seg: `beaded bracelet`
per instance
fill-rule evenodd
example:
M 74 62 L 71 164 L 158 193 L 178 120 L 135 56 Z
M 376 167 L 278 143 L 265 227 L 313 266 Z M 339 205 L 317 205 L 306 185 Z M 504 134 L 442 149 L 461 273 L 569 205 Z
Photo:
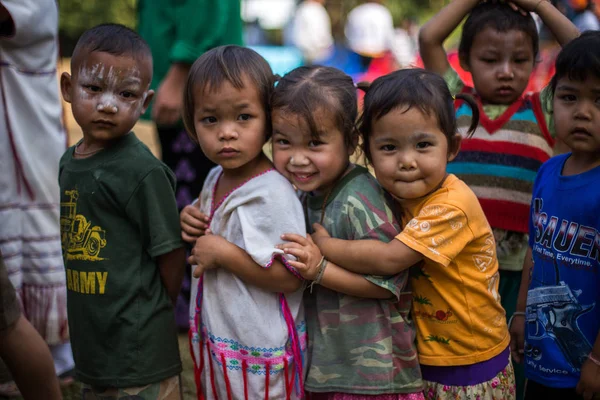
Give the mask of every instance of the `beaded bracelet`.
M 591 352 L 588 356 L 588 359 L 598 366 L 600 367 L 600 360 L 599 360 L 596 358 L 594 356 Z

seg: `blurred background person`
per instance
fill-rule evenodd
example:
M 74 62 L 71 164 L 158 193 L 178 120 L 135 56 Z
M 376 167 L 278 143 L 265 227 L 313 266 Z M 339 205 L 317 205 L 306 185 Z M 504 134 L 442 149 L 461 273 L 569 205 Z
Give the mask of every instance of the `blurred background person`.
M 55 0 L 0 0 L 0 172 L 0 247 L 9 277 L 20 300 L 24 315 L 50 347 L 56 372 L 64 384 L 71 383 L 74 363 L 69 340 L 66 307 L 66 278 L 63 265 L 59 225 L 59 206 L 58 167 L 59 160 L 66 148 L 66 137 L 62 123 L 62 110 L 57 81 L 58 39 L 58 12 Z M 0 395 L 18 395 L 17 387 L 7 374 L 0 373 Z
M 301 50 L 306 64 L 318 63 L 326 59 L 332 54 L 334 42 L 331 29 L 331 22 L 329 14 L 324 6 L 326 0 L 303 0 L 296 9 L 292 22 L 291 33 L 291 43 Z
M 361 56 L 362 66 L 367 69 L 372 59 L 383 57 L 385 53 L 391 50 L 394 36 L 394 27 L 392 15 L 388 8 L 383 4 L 383 0 L 370 0 L 352 9 L 347 16 L 344 31 L 348 47 L 354 52 Z
M 582 32 L 589 30 L 600 30 L 600 23 L 597 16 L 594 12 L 595 3 L 590 0 L 568 0 L 568 6 L 570 9 L 567 14 L 567 15 L 572 21 L 575 26 Z

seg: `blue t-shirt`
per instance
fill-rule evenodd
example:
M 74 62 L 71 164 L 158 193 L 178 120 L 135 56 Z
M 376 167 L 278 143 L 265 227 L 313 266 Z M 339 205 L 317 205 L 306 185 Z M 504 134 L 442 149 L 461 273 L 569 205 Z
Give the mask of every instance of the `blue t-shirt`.
M 526 377 L 548 387 L 565 388 L 575 387 L 579 380 L 581 366 L 591 351 L 599 331 L 600 325 L 600 167 L 575 176 L 561 176 L 562 169 L 570 153 L 552 158 L 542 165 L 535 180 L 531 210 L 529 245 L 532 247 L 534 264 L 527 299 L 525 337 L 525 355 Z

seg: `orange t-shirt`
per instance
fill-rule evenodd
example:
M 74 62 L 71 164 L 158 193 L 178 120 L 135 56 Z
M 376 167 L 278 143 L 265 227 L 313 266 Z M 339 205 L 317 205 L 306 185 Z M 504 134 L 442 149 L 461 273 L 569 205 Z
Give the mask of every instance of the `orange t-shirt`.
M 504 351 L 510 342 L 505 313 L 500 303 L 498 263 L 495 250 L 496 246 L 492 232 L 476 196 L 465 183 L 453 175 L 449 175 L 440 189 L 423 199 L 403 203 L 405 229 L 395 238 L 424 256 L 423 262 L 413 268 L 411 275 L 413 298 L 412 314 L 417 326 L 417 341 L 420 364 L 436 366 L 453 366 L 474 364 L 488 360 Z

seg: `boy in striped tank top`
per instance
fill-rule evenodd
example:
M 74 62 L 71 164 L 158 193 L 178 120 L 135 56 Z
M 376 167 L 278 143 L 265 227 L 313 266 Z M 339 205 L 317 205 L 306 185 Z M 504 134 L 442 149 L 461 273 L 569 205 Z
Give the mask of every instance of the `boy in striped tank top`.
M 524 93 L 538 56 L 539 44 L 538 32 L 530 12 L 537 13 L 562 46 L 580 34 L 574 25 L 547 0 L 515 0 L 511 3 L 473 0 L 455 0 L 445 7 L 424 26 L 420 33 L 420 48 L 425 67 L 444 76 L 452 94 L 469 93 L 475 97 L 480 111 L 480 124 L 471 138 L 463 138 L 460 153 L 447 169 L 468 184 L 477 196 L 494 233 L 500 270 L 500 294 L 509 319 L 515 310 L 523 262 L 528 245 L 528 217 L 534 180 L 540 165 L 552 156 L 555 143 L 551 118 L 551 104 L 545 93 Z M 474 87 L 467 87 L 448 63 L 443 42 L 468 14 L 463 28 L 459 51 L 461 67 L 472 74 Z M 464 135 L 471 120 L 471 109 L 465 104 L 457 101 L 456 110 L 458 129 Z M 517 392 L 522 393 L 523 374 L 517 367 Z

